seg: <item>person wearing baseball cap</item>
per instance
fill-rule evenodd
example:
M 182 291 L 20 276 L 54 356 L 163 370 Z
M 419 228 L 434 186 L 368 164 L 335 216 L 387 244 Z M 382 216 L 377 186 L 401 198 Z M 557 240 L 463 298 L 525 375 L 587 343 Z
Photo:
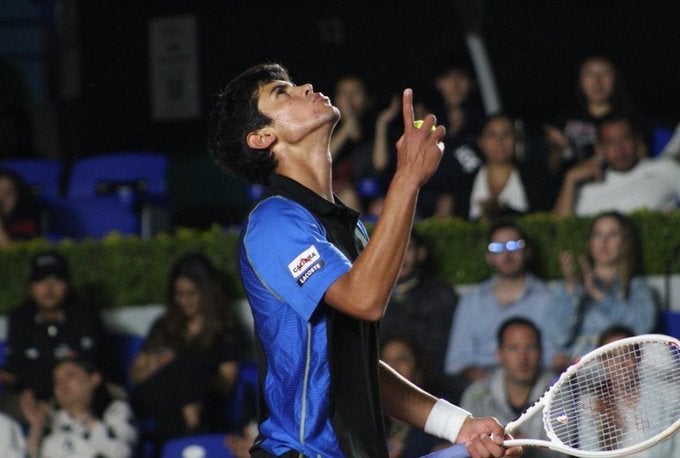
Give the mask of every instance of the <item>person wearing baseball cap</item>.
M 88 304 L 80 301 L 72 286 L 68 262 L 62 254 L 54 250 L 37 253 L 30 261 L 26 299 L 22 304 L 11 311 L 8 319 L 7 362 L 4 370 L 0 371 L 0 381 L 4 383 L 5 389 L 0 400 L 0 407 L 4 407 L 21 419 L 19 410 L 15 410 L 18 395 L 28 389 L 38 400 L 48 400 L 53 392 L 52 369 L 57 362 L 67 357 L 80 357 L 104 368 L 104 350 L 105 334 L 103 324 L 96 310 Z
M 70 283 L 69 267 L 67 262 L 63 256 L 57 251 L 46 251 L 38 254 L 32 258 L 31 262 L 30 281 L 35 282 L 40 281 L 48 277 L 53 277 L 56 279 L 61 280 L 67 283 Z

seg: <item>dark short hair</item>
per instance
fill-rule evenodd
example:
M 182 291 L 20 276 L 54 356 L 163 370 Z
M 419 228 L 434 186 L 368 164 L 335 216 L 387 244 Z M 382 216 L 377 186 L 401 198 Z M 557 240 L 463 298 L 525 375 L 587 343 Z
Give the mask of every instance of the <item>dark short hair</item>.
M 503 111 L 499 111 L 494 113 L 489 114 L 484 120 L 480 131 L 478 135 L 481 137 L 482 133 L 488 126 L 492 121 L 501 120 L 507 120 L 511 127 L 513 134 L 516 134 L 515 127 L 514 119 L 511 115 Z
M 433 73 L 434 79 L 445 77 L 453 73 L 458 73 L 464 76 L 468 79 L 473 82 L 475 81 L 475 76 L 470 64 L 467 60 L 459 59 L 455 61 L 443 61 L 439 64 L 435 64 Z
M 487 241 L 489 242 L 493 241 L 493 237 L 496 232 L 502 229 L 511 229 L 517 231 L 520 237 L 528 243 L 527 234 L 510 218 L 500 218 L 491 222 L 491 224 L 487 233 Z
M 598 336 L 597 347 L 604 345 L 604 342 L 611 338 L 611 337 L 619 335 L 624 336 L 624 338 L 632 337 L 636 335 L 632 329 L 626 326 L 620 325 L 613 325 L 606 329 Z
M 207 148 L 212 158 L 225 172 L 240 176 L 253 183 L 269 185 L 270 179 L 277 165 L 276 159 L 270 149 L 255 149 L 248 146 L 245 139 L 249 133 L 272 124 L 272 120 L 258 110 L 258 91 L 264 85 L 274 80 L 291 81 L 287 70 L 281 65 L 274 63 L 265 63 L 250 68 L 231 80 L 219 94 L 210 115 L 208 133 Z
M 629 127 L 630 131 L 633 136 L 639 135 L 638 128 L 634 119 L 627 115 L 615 112 L 607 115 L 602 118 L 597 122 L 596 127 L 597 141 L 601 141 L 602 135 L 602 131 L 604 126 L 616 123 L 622 122 L 626 123 Z
M 539 348 L 541 347 L 542 335 L 540 330 L 533 321 L 526 318 L 520 317 L 512 317 L 503 322 L 498 329 L 496 336 L 497 342 L 497 346 L 500 348 L 502 345 L 504 336 L 507 329 L 512 326 L 516 325 L 520 325 L 529 328 L 534 334 L 536 338 Z
M 89 375 L 98 374 L 102 377 L 101 383 L 95 388 L 90 407 L 93 413 L 97 418 L 102 419 L 105 411 L 108 406 L 113 399 L 107 388 L 103 373 L 98 366 L 91 361 L 81 356 L 73 355 L 64 358 L 56 362 L 51 370 L 53 374 L 56 372 L 57 368 L 67 363 L 71 363 L 79 367 Z

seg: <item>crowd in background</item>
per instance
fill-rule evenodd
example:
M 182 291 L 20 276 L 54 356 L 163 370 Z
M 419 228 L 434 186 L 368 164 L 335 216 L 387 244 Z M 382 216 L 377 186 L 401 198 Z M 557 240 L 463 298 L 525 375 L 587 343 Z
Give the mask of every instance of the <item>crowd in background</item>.
M 539 133 L 508 113 L 484 113 L 473 73 L 465 64 L 443 65 L 436 73 L 432 83 L 439 97 L 436 101 L 425 102 L 416 96 L 415 116 L 420 119 L 427 113 L 434 113 L 447 130 L 444 141 L 445 151 L 439 168 L 419 195 L 417 214 L 419 218 L 456 217 L 472 221 L 489 220 L 499 216 L 553 211 L 556 216 L 578 215 L 591 216 L 605 210 L 616 210 L 626 213 L 639 209 L 666 210 L 677 208 L 680 200 L 680 126 L 664 148 L 653 142 L 655 126 L 638 111 L 614 62 L 606 56 L 594 55 L 585 58 L 579 66 L 572 103 L 554 109 L 552 119 L 544 119 Z M 330 144 L 333 161 L 333 189 L 338 198 L 350 207 L 360 211 L 366 220 L 374 220 L 380 213 L 383 197 L 395 166 L 395 144 L 402 132 L 399 97 L 395 94 L 385 106 L 378 106 L 376 98 L 362 76 L 347 74 L 337 78 L 332 100 L 342 114 Z M 36 237 L 45 224 L 40 218 L 44 214 L 19 176 L 8 171 L 0 171 L 0 247 L 8 246 L 12 241 Z M 2 122 L 8 126 L 0 132 L 5 137 L 17 136 L 20 131 L 11 129 L 11 122 Z
M 414 233 L 381 328 L 381 357 L 405 377 L 479 415 L 496 415 L 503 423 L 512 420 L 533 403 L 561 370 L 599 344 L 613 328 L 637 335 L 656 330 L 658 313 L 651 289 L 639 271 L 639 244 L 627 213 L 639 209 L 674 210 L 680 202 L 680 150 L 670 146 L 652 158 L 650 140 L 652 127 L 636 109 L 613 62 L 605 56 L 590 56 L 581 63 L 573 106 L 555 109 L 555 119 L 546 120 L 540 137 L 527 137 L 522 121 L 505 113 L 483 114 L 472 73 L 465 66 L 451 65 L 440 70 L 433 82 L 441 98 L 437 106 L 416 106 L 416 119 L 432 111 L 447 129 L 441 166 L 419 196 L 418 218 L 454 217 L 491 223 L 484 257 L 493 275 L 462 294 L 437 278 L 426 242 Z M 136 456 L 145 442 L 158 454 L 165 440 L 202 432 L 230 432 L 224 444 L 239 456 L 246 454 L 254 433 L 244 424 L 230 424 L 226 414 L 242 362 L 253 361 L 253 337 L 234 311 L 234 300 L 206 253 L 190 253 L 175 262 L 169 278 L 165 313 L 151 326 L 143 346 L 124 375 L 116 371 L 109 339 L 97 311 L 73 287 L 67 262 L 58 251 L 46 251 L 32 258 L 26 297 L 9 315 L 6 367 L 1 370 L 0 419 L 0 442 L 34 456 Z M 347 75 L 338 79 L 333 101 L 342 115 L 331 142 L 335 194 L 347 205 L 361 211 L 366 219 L 377 218 L 394 164 L 394 145 L 402 129 L 398 97 L 379 108 L 361 76 Z M 549 285 L 529 270 L 533 243 L 510 218 L 537 211 L 552 211 L 558 216 L 576 215 L 595 216 L 584 244 L 587 254 L 560 253 L 561 280 Z M 20 176 L 3 170 L 0 174 L 0 249 L 40 235 L 40 214 Z M 437 440 L 388 418 L 390 458 L 419 456 L 444 445 Z M 543 435 L 540 425 L 528 425 L 516 435 Z M 557 456 L 554 452 L 531 450 L 525 456 Z M 649 456 L 671 456 L 667 447 Z
M 474 221 L 492 219 L 499 216 L 553 211 L 557 216 L 592 215 L 604 210 L 618 210 L 626 213 L 637 209 L 666 210 L 677 208 L 680 195 L 680 167 L 675 160 L 680 153 L 677 140 L 671 140 L 662 151 L 654 151 L 652 138 L 655 126 L 637 110 L 613 61 L 606 56 L 594 55 L 584 59 L 579 68 L 572 105 L 554 108 L 554 119 L 545 119 L 540 133 L 529 132 L 522 121 L 507 113 L 484 113 L 475 86 L 475 80 L 469 69 L 462 65 L 445 65 L 436 75 L 433 83 L 440 97 L 434 106 L 416 105 L 416 119 L 431 111 L 447 129 L 444 154 L 439 169 L 419 195 L 418 216 L 422 218 L 453 216 Z M 384 187 L 391 175 L 393 144 L 401 133 L 398 100 L 394 98 L 381 111 L 376 108 L 369 88 L 359 76 L 346 76 L 338 80 L 334 100 L 342 115 L 330 147 L 334 160 L 334 187 L 342 201 L 373 219 L 379 214 Z
M 26 451 L 29 456 L 64 457 L 80 452 L 85 456 L 155 456 L 168 440 L 193 434 L 224 432 L 224 444 L 238 456 L 245 456 L 255 436 L 249 417 L 231 421 L 230 402 L 241 365 L 254 360 L 252 331 L 238 319 L 233 298 L 207 255 L 195 251 L 176 260 L 168 277 L 166 310 L 152 325 L 133 361 L 122 370 L 98 311 L 74 289 L 67 260 L 54 249 L 33 256 L 24 300 L 8 317 L 7 363 L 0 372 L 0 412 L 7 444 Z M 549 285 L 529 271 L 533 243 L 510 218 L 493 220 L 483 256 L 493 272 L 490 278 L 458 294 L 453 286 L 440 281 L 430 262 L 428 243 L 414 232 L 381 327 L 381 356 L 403 376 L 478 415 L 494 415 L 505 423 L 522 414 L 566 367 L 602 342 L 603 335 L 622 329 L 631 335 L 655 331 L 658 311 L 649 285 L 638 269 L 639 247 L 634 228 L 626 215 L 613 211 L 600 213 L 591 223 L 582 257 L 565 251 L 559 256 L 563 278 Z M 387 417 L 391 457 L 416 457 L 448 444 Z M 544 436 L 540 423 L 524 425 L 515 436 Z M 540 449 L 529 449 L 526 456 L 560 456 Z M 254 415 L 256 400 L 251 400 L 250 415 Z M 673 441 L 663 444 L 667 454 Z

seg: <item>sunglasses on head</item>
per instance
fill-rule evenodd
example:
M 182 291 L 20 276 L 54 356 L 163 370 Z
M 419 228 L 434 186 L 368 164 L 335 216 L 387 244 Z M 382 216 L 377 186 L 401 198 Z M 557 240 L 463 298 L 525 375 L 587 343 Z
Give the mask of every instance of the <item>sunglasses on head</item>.
M 507 251 L 512 252 L 522 250 L 525 246 L 525 242 L 522 238 L 517 240 L 512 240 L 505 242 L 491 242 L 488 246 L 488 251 L 491 253 L 501 253 Z

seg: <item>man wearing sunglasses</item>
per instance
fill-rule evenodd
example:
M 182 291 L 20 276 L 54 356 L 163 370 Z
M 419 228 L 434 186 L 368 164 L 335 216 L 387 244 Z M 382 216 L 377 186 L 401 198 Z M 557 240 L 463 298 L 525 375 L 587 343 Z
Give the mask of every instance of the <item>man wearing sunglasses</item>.
M 544 364 L 549 364 L 554 350 L 554 346 L 543 328 L 548 319 L 548 311 L 551 297 L 547 284 L 526 270 L 531 253 L 525 234 L 510 221 L 501 221 L 494 224 L 490 230 L 485 257 L 494 274 L 488 279 L 461 296 L 453 321 L 445 363 L 445 369 L 448 374 L 461 376 L 465 384 L 485 378 L 491 369 L 497 365 L 495 335 L 500 325 L 509 318 L 520 317 L 529 319 L 536 323 L 543 332 Z

